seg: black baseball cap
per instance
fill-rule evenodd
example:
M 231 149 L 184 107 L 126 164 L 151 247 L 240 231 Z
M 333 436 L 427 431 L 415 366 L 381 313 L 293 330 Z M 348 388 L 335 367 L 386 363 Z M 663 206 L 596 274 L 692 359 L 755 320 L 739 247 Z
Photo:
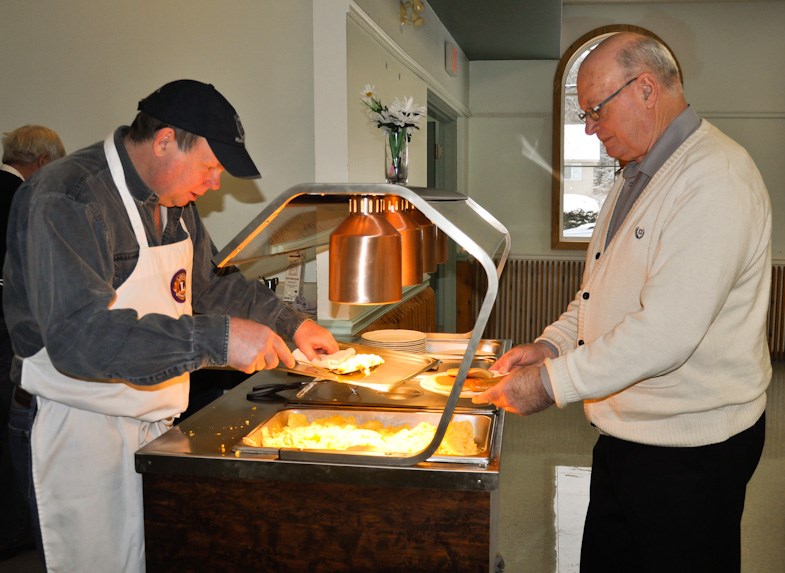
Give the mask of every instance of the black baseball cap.
M 139 102 L 138 110 L 147 114 L 167 124 L 184 130 L 205 138 L 219 162 L 230 174 L 238 178 L 253 179 L 261 176 L 245 147 L 245 133 L 238 115 L 233 107 L 214 86 L 193 80 L 184 79 L 174 81 L 166 84 Z

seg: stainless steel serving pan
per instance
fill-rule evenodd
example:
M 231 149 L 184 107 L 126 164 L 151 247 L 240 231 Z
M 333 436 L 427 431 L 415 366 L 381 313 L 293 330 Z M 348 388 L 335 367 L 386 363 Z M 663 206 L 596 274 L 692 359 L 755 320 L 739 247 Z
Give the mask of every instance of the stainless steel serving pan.
M 290 408 L 279 411 L 270 418 L 257 426 L 243 438 L 242 442 L 234 446 L 234 451 L 277 458 L 285 457 L 286 448 L 271 448 L 262 446 L 262 435 L 263 427 L 275 432 L 287 425 L 290 414 L 304 414 L 309 424 L 316 419 L 334 416 L 354 417 L 359 425 L 371 422 L 378 422 L 387 427 L 407 425 L 413 427 L 422 422 L 428 422 L 435 427 L 440 423 L 441 413 L 435 412 L 391 410 L 378 409 L 370 410 L 362 410 L 346 408 L 309 408 Z M 469 421 L 473 428 L 475 440 L 479 450 L 476 454 L 463 456 L 433 455 L 425 461 L 431 462 L 467 463 L 486 466 L 489 462 L 491 449 L 491 438 L 496 417 L 490 414 L 453 414 L 452 421 Z M 352 452 L 336 450 L 319 450 L 314 449 L 306 451 L 321 455 L 323 460 L 329 460 L 330 455 L 343 454 L 351 454 Z M 395 452 L 383 452 L 355 451 L 356 454 L 377 456 L 382 457 L 399 454 Z
M 470 332 L 465 335 L 446 333 L 429 333 L 426 342 L 426 353 L 433 358 L 441 360 L 460 360 L 466 355 Z M 479 339 L 477 348 L 474 353 L 474 358 L 486 358 L 494 360 L 498 359 L 506 350 L 503 341 L 491 339 Z

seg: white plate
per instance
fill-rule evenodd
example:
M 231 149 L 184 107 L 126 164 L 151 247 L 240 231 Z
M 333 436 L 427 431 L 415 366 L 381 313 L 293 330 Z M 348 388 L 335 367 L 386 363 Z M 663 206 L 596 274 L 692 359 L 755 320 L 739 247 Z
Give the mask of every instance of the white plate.
M 388 342 L 386 341 L 382 342 L 375 340 L 367 338 L 362 338 L 362 341 L 364 344 L 377 346 L 403 346 L 407 347 L 412 346 L 419 346 L 426 347 L 426 340 L 416 341 L 394 341 Z
M 387 330 L 379 330 L 367 332 L 361 335 L 362 338 L 369 341 L 380 343 L 392 344 L 413 343 L 423 341 L 428 337 L 424 332 L 401 329 L 389 329 Z
M 366 340 L 362 340 L 363 344 L 371 348 L 380 348 L 401 351 L 405 352 L 424 353 L 425 351 L 425 344 L 409 344 L 405 345 L 376 343 Z

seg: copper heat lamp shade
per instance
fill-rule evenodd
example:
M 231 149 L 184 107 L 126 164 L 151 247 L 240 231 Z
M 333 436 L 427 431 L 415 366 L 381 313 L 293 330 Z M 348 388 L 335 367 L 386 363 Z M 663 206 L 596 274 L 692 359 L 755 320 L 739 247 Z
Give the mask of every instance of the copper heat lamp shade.
M 417 222 L 413 220 L 407 211 L 409 204 L 405 199 L 394 195 L 385 196 L 385 207 L 383 215 L 388 222 L 397 230 L 401 237 L 402 259 L 401 281 L 403 286 L 419 285 L 423 280 L 422 231 Z
M 418 224 L 422 230 L 423 236 L 422 253 L 423 251 L 423 271 L 427 273 L 434 273 L 437 269 L 436 253 L 437 233 L 437 228 L 424 214 L 412 206 L 409 214 Z
M 446 233 L 441 230 L 442 229 L 437 228 L 436 245 L 436 263 L 441 264 L 447 262 L 448 258 L 448 237 Z
M 353 196 L 349 198 L 350 215 L 331 233 L 329 256 L 329 298 L 332 302 L 356 304 L 382 304 L 400 301 L 402 296 L 401 279 L 401 236 L 382 214 L 383 202 L 382 197 L 364 196 Z

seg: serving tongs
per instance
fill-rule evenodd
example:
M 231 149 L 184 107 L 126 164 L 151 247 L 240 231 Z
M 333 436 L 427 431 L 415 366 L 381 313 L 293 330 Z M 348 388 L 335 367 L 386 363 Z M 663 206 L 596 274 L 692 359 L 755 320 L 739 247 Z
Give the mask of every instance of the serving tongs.
M 359 353 L 372 353 L 381 356 L 384 360 L 383 364 L 371 368 L 369 372 L 358 371 L 343 374 L 305 362 L 296 362 L 294 367 L 290 368 L 283 364 L 279 364 L 277 369 L 293 374 L 337 382 L 356 387 L 366 388 L 379 392 L 388 392 L 400 385 L 407 380 L 434 367 L 437 361 L 427 356 L 402 352 L 381 348 L 372 348 L 360 344 L 339 342 L 339 349 L 354 348 Z
M 290 390 L 298 390 L 295 398 L 299 399 L 306 395 L 322 379 L 315 379 L 313 380 L 284 383 L 264 384 L 254 386 L 250 392 L 246 394 L 247 400 L 260 402 L 277 401 L 286 401 L 289 399 L 279 393 Z

